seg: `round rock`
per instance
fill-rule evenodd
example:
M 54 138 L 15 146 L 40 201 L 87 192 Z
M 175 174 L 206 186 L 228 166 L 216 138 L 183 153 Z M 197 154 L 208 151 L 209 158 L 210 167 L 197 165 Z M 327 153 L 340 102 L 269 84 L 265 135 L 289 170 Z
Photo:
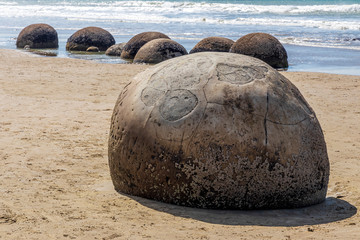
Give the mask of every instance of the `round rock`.
M 289 80 L 265 63 L 255 58 L 238 54 L 210 52 L 193 54 L 168 60 L 154 66 L 136 76 L 123 90 L 119 96 L 113 111 L 108 147 L 110 172 L 116 190 L 128 194 L 180 205 L 203 208 L 238 209 L 287 208 L 301 207 L 322 202 L 325 199 L 329 176 L 329 164 L 326 146 L 322 130 L 314 112 L 299 91 Z
M 143 63 L 156 64 L 166 60 L 188 54 L 185 48 L 180 44 L 172 40 L 168 39 L 160 38 L 161 39 L 156 39 L 151 41 L 147 43 L 142 47 L 140 49 L 137 53 L 134 59 L 135 64 L 136 63 Z
M 244 36 L 238 39 L 233 45 L 229 52 L 242 54 L 254 57 L 262 60 L 271 66 L 275 68 L 281 68 L 285 69 L 288 68 L 287 53 L 283 46 L 276 38 L 269 34 L 263 33 L 252 33 Z
M 90 47 L 96 47 L 101 51 L 105 51 L 111 46 L 115 44 L 115 40 L 111 34 L 107 31 L 101 28 L 95 27 L 88 27 L 80 30 L 76 32 L 67 40 L 66 49 L 66 50 L 71 51 L 85 51 Z
M 200 52 L 229 52 L 230 49 L 234 43 L 234 41 L 230 39 L 222 37 L 207 37 L 209 38 L 205 38 L 196 44 L 192 50 L 191 49 L 190 54 Z
M 126 43 L 121 43 L 113 45 L 106 50 L 105 54 L 111 56 L 120 56 L 124 47 Z
M 47 48 L 58 48 L 58 36 L 56 31 L 52 26 L 45 24 L 33 24 L 26 27 L 22 30 L 18 36 L 17 40 L 16 45 L 19 48 L 23 48 L 27 46 L 32 49 Z
M 100 52 L 99 48 L 95 46 L 92 46 L 88 48 L 87 47 L 86 52 Z
M 141 47 L 152 40 L 160 38 L 170 39 L 168 36 L 162 33 L 158 32 L 144 32 L 136 35 L 127 42 L 122 51 L 121 58 L 126 59 L 134 59 L 135 56 Z

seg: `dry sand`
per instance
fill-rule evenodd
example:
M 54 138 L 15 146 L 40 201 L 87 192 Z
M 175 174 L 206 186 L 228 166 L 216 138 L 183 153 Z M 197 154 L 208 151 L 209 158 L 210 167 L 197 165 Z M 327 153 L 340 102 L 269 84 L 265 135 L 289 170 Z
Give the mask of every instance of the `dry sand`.
M 327 200 L 321 204 L 301 209 L 257 211 L 230 211 L 191 209 L 120 194 L 113 190 L 107 162 L 107 142 L 112 109 L 123 86 L 137 73 L 148 67 L 141 65 L 122 65 L 100 64 L 88 61 L 33 56 L 12 50 L 0 50 L 0 239 L 211 239 L 360 239 L 360 217 L 356 209 L 360 207 L 360 128 L 360 76 L 351 76 L 311 73 L 286 72 L 282 73 L 298 87 L 315 111 L 325 134 L 331 166 L 331 173 Z

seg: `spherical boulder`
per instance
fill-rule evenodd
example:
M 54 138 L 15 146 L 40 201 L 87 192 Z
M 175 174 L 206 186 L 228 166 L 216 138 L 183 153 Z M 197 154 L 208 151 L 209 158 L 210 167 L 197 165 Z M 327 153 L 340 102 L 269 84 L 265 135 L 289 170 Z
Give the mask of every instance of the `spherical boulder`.
M 326 146 L 322 130 L 314 112 L 296 87 L 286 78 L 268 65 L 258 59 L 243 55 L 230 53 L 204 52 L 171 59 L 156 65 L 137 75 L 122 91 L 115 105 L 112 117 L 108 147 L 109 164 L 112 180 L 116 190 L 124 193 L 170 203 L 192 207 L 230 209 L 289 208 L 306 206 L 322 202 L 325 198 L 329 176 L 329 164 Z
M 134 63 L 143 63 L 156 64 L 171 58 L 177 57 L 188 54 L 185 48 L 180 44 L 172 40 L 168 39 L 160 38 L 161 39 L 156 39 L 149 42 L 139 49 L 134 59 Z
M 101 28 L 95 27 L 86 27 L 76 32 L 69 38 L 68 38 L 66 46 L 66 50 L 71 51 L 86 51 L 88 48 L 93 46 L 98 48 L 101 51 L 105 51 L 111 46 L 115 44 L 115 40 L 113 36 L 107 31 Z
M 254 57 L 262 60 L 267 63 L 274 68 L 281 68 L 285 69 L 288 68 L 287 53 L 285 49 L 281 43 L 276 38 L 269 34 L 263 33 L 252 33 L 244 36 L 238 39 L 233 45 L 230 50 L 231 53 L 237 53 L 246 55 Z
M 145 32 L 138 34 L 133 37 L 127 42 L 122 51 L 121 58 L 126 59 L 130 59 L 130 60 L 134 59 L 135 55 L 136 55 L 140 48 L 150 41 L 155 39 L 162 38 L 170 39 L 168 36 L 162 33 L 158 32 Z
M 126 43 L 121 43 L 113 45 L 106 50 L 105 54 L 111 56 L 120 56 L 124 47 Z
M 234 43 L 234 41 L 230 39 L 222 37 L 209 37 L 203 39 L 195 45 L 193 49 L 190 52 L 190 54 L 200 52 L 229 52 L 230 49 Z
M 19 34 L 16 43 L 17 48 L 23 48 L 27 45 L 30 49 L 51 48 L 58 48 L 58 35 L 56 31 L 52 26 L 45 24 L 40 23 L 42 24 L 32 24 L 24 28 Z

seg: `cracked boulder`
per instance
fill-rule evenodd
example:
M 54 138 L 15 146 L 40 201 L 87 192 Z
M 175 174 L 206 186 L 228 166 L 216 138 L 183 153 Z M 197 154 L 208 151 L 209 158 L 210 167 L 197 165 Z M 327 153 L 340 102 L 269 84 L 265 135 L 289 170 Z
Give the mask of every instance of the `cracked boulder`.
M 250 33 L 238 39 L 233 45 L 230 50 L 231 53 L 235 53 L 242 54 L 254 57 L 260 59 L 265 62 L 274 68 L 281 69 L 288 69 L 287 53 L 285 49 L 281 43 L 273 36 L 269 34 L 265 33 Z
M 31 24 L 23 29 L 19 34 L 16 43 L 17 48 L 24 48 L 25 46 L 29 49 L 53 48 L 58 48 L 58 35 L 55 29 L 51 26 L 47 24 Z
M 73 35 L 68 38 L 66 45 L 66 50 L 69 51 L 85 51 L 90 47 L 96 47 L 101 51 L 105 51 L 111 46 L 115 44 L 115 40 L 113 36 L 107 31 L 101 28 L 97 27 L 88 27 L 81 29 L 74 33 Z
M 134 63 L 143 63 L 156 64 L 166 60 L 184 55 L 188 54 L 186 49 L 180 44 L 172 40 L 168 39 L 161 38 L 159 39 L 155 39 L 147 43 L 139 49 L 134 59 Z
M 326 147 L 322 130 L 314 112 L 296 87 L 282 75 L 268 65 L 258 59 L 243 55 L 227 53 L 204 52 L 171 59 L 156 65 L 139 74 L 123 90 L 120 94 L 113 111 L 108 147 L 110 172 L 116 190 L 127 194 L 190 207 L 228 209 L 293 208 L 320 203 L 325 199 L 329 176 L 329 164 Z

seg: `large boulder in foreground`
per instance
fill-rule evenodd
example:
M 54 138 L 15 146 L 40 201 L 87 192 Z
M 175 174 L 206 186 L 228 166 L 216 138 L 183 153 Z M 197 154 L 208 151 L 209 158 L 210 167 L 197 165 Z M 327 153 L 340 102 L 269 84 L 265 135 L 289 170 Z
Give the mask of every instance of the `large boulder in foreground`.
M 116 190 L 124 193 L 175 204 L 201 208 L 244 209 L 303 207 L 321 202 L 325 199 L 329 176 L 329 164 L 326 146 L 320 125 L 312 109 L 295 86 L 289 80 L 265 63 L 255 58 L 237 54 L 212 52 L 192 54 L 168 60 L 154 66 L 139 74 L 124 88 L 117 101 L 112 116 L 108 149 L 110 172 Z
M 200 52 L 229 52 L 230 49 L 234 43 L 234 41 L 230 39 L 222 37 L 209 37 L 203 39 L 195 45 L 193 49 L 190 52 L 190 54 Z
M 263 33 L 252 33 L 244 36 L 238 39 L 231 48 L 229 52 L 242 54 L 254 57 L 262 60 L 267 63 L 274 68 L 280 68 L 284 69 L 288 68 L 287 53 L 285 49 L 281 43 L 276 38 L 269 34 Z
M 126 59 L 133 60 L 140 48 L 152 40 L 162 38 L 170 39 L 168 36 L 162 33 L 158 32 L 145 32 L 138 34 L 131 38 L 124 47 L 122 51 L 121 58 Z
M 31 24 L 23 29 L 19 34 L 16 43 L 17 48 L 23 48 L 27 46 L 31 49 L 54 48 L 58 48 L 58 35 L 55 29 L 51 26 L 47 24 Z
M 115 44 L 115 40 L 113 36 L 107 31 L 101 28 L 97 27 L 86 27 L 76 32 L 69 38 L 68 38 L 66 46 L 66 50 L 71 51 L 86 51 L 88 48 L 93 46 L 98 48 L 101 51 L 105 51 L 111 46 Z
M 151 41 L 147 43 L 142 47 L 140 49 L 137 53 L 134 59 L 134 63 L 143 63 L 156 64 L 166 60 L 184 55 L 188 54 L 186 49 L 180 44 L 172 40 L 168 39 L 161 38 L 157 39 Z

